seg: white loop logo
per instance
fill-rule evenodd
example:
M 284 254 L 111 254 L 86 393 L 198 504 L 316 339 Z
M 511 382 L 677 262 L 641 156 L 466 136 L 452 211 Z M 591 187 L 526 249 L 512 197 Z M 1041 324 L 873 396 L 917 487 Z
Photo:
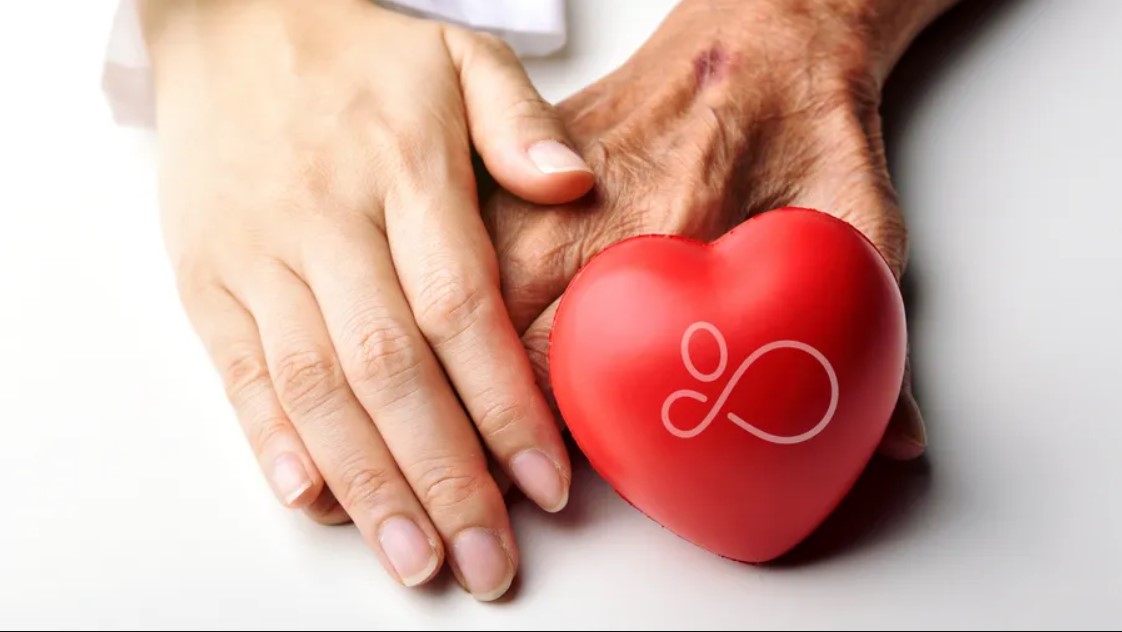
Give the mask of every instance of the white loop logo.
M 694 390 L 686 389 L 675 391 L 665 401 L 662 407 L 662 421 L 668 432 L 680 438 L 692 438 L 703 432 L 714 420 L 749 367 L 765 354 L 778 349 L 794 349 L 807 353 L 817 360 L 826 372 L 830 382 L 831 390 L 829 406 L 824 416 L 814 427 L 801 434 L 790 436 L 775 435 L 750 424 L 732 412 L 727 413 L 727 418 L 737 426 L 761 439 L 775 444 L 790 445 L 808 441 L 821 432 L 830 422 L 837 408 L 839 393 L 837 376 L 832 366 L 824 355 L 812 346 L 797 341 L 781 340 L 761 346 L 740 364 L 705 417 L 692 428 L 683 429 L 674 424 L 670 415 L 672 405 L 679 399 L 687 398 L 703 403 L 709 401 L 705 395 Z M 720 330 L 712 324 L 704 321 L 694 323 L 686 329 L 681 341 L 681 352 L 684 365 L 692 377 L 702 383 L 711 383 L 723 375 L 728 363 L 728 347 Z M 719 348 L 719 363 L 712 372 L 704 373 L 697 368 L 690 355 L 690 341 L 698 331 L 705 331 L 712 335 Z

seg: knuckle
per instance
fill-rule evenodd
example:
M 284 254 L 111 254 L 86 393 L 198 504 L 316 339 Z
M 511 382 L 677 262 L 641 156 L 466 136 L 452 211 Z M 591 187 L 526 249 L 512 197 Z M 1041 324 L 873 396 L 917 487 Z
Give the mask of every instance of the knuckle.
M 204 343 L 208 338 L 227 333 L 222 330 L 222 302 L 229 304 L 229 293 L 211 276 L 201 274 L 176 272 L 174 279 L 176 297 L 191 325 L 197 333 L 204 336 Z
M 421 284 L 419 296 L 423 297 L 416 314 L 418 324 L 434 346 L 442 346 L 459 337 L 484 318 L 490 302 L 488 293 L 479 282 L 473 280 L 468 276 L 441 271 L 429 275 Z
M 517 58 L 514 50 L 506 40 L 492 33 L 486 32 L 479 32 L 474 35 L 475 44 L 488 53 L 510 59 Z
M 454 510 L 479 500 L 485 491 L 486 473 L 457 459 L 433 459 L 414 467 L 418 472 L 416 487 L 419 499 L 423 505 L 431 510 Z
M 216 265 L 220 261 L 213 251 L 213 244 L 199 239 L 197 235 L 192 234 L 184 240 L 174 240 L 168 247 L 169 252 L 168 257 L 176 288 L 181 299 L 200 298 L 219 290 L 222 285 L 219 280 L 220 275 Z
M 197 301 L 212 284 L 209 278 L 198 271 L 198 265 L 191 260 L 181 260 L 174 262 L 174 279 L 176 294 L 182 304 L 190 310 Z
M 258 454 L 264 454 L 266 446 L 278 441 L 282 441 L 284 436 L 288 433 L 288 426 L 285 420 L 275 417 L 267 418 L 247 425 L 247 431 L 250 444 Z
M 552 107 L 535 91 L 531 90 L 522 93 L 506 105 L 504 119 L 511 122 L 537 122 L 554 123 L 557 118 Z
M 370 145 L 377 149 L 374 153 L 379 169 L 394 174 L 391 190 L 424 191 L 433 177 L 437 177 L 438 173 L 435 168 L 431 149 L 435 146 L 433 137 L 436 132 L 429 127 L 392 121 L 386 121 L 366 131 L 370 139 Z
M 521 421 L 526 418 L 524 407 L 513 401 L 504 398 L 500 398 L 484 407 L 477 418 L 476 422 L 480 431 L 486 438 L 493 439 L 500 438 L 513 432 L 517 433 Z
M 287 353 L 278 361 L 275 382 L 278 398 L 298 414 L 307 413 L 319 407 L 337 395 L 342 383 L 337 367 L 328 354 L 318 350 L 301 350 Z
M 400 390 L 418 379 L 422 362 L 422 355 L 419 343 L 401 324 L 394 320 L 386 318 L 378 318 L 370 321 L 359 327 L 357 341 L 357 365 L 358 381 L 365 385 L 375 387 L 379 390 Z
M 433 144 L 425 132 L 412 126 L 396 126 L 392 131 L 392 137 L 386 140 L 385 144 L 390 148 L 389 155 L 394 157 L 400 176 L 404 178 L 411 178 L 407 181 L 414 186 L 419 186 L 424 177 L 432 174 L 430 148 Z
M 239 406 L 246 402 L 252 391 L 265 385 L 270 377 L 265 360 L 256 353 L 248 352 L 234 353 L 221 369 L 224 384 L 228 400 L 235 406 Z
M 393 492 L 394 475 L 390 468 L 377 466 L 366 461 L 355 461 L 344 465 L 340 471 L 340 496 L 343 506 L 349 510 L 357 509 L 368 510 L 386 503 Z

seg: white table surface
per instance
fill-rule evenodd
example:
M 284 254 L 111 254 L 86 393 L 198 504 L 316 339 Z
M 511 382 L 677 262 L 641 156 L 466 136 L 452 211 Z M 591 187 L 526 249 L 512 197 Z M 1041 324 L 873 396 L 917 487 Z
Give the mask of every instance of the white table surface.
M 145 135 L 113 127 L 98 89 L 100 56 L 112 9 L 110 2 L 11 2 L 0 9 L 0 441 L 0 627 L 159 628 L 606 628 L 1107 627 L 1122 625 L 1122 333 L 1122 1 L 1022 1 L 982 8 L 982 2 L 961 8 L 914 48 L 894 79 L 886 105 L 891 165 L 912 233 L 913 255 L 908 287 L 917 390 L 929 422 L 929 457 L 913 468 L 874 464 L 849 501 L 796 561 L 766 570 L 719 560 L 671 536 L 624 503 L 586 468 L 578 471 L 569 510 L 551 518 L 520 502 L 512 510 L 525 561 L 512 600 L 478 604 L 448 581 L 413 592 L 393 584 L 351 528 L 321 528 L 277 506 L 257 471 L 208 362 L 181 312 L 159 238 L 150 147 Z M 672 3 L 668 0 L 573 0 L 571 49 L 560 58 L 531 64 L 532 75 L 548 98 L 560 98 L 618 64 L 645 38 Z

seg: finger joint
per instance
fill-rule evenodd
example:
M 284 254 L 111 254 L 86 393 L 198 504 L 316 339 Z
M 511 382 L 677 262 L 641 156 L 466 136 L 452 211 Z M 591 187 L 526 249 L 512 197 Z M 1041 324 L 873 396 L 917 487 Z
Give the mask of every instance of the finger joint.
M 495 55 L 502 55 L 512 59 L 516 59 L 516 55 L 507 41 L 500 37 L 492 33 L 486 32 L 474 32 L 475 43 L 485 50 L 489 53 Z
M 476 419 L 477 425 L 482 435 L 491 440 L 499 440 L 506 435 L 517 433 L 519 422 L 526 418 L 524 407 L 515 402 L 502 398 L 488 404 L 480 413 Z
M 343 465 L 340 471 L 340 496 L 343 506 L 354 515 L 355 511 L 368 512 L 387 503 L 392 495 L 394 472 L 388 467 L 378 466 L 364 460 Z
M 421 284 L 420 295 L 423 299 L 416 315 L 418 323 L 434 348 L 444 347 L 460 338 L 485 318 L 490 304 L 488 293 L 480 285 L 461 276 L 444 273 L 437 273 L 432 275 Z
M 419 473 L 415 480 L 419 499 L 424 506 L 430 510 L 443 511 L 456 511 L 479 500 L 485 489 L 486 475 L 485 471 L 456 459 L 437 459 L 421 463 L 414 468 Z
M 326 352 L 311 349 L 290 352 L 282 356 L 277 365 L 275 384 L 277 395 L 284 404 L 294 415 L 301 416 L 309 414 L 337 397 L 343 383 L 336 364 Z
M 359 329 L 357 348 L 357 382 L 370 392 L 395 393 L 400 397 L 411 390 L 412 386 L 419 380 L 423 357 L 420 344 L 416 336 L 408 332 L 404 326 L 392 319 L 377 319 L 368 322 Z
M 265 455 L 268 451 L 267 446 L 284 441 L 284 437 L 288 434 L 290 427 L 285 419 L 273 416 L 247 423 L 247 432 L 250 445 L 258 455 Z
M 224 365 L 221 370 L 226 393 L 228 400 L 237 408 L 243 407 L 256 391 L 268 384 L 269 374 L 265 360 L 258 354 L 250 352 L 234 354 Z

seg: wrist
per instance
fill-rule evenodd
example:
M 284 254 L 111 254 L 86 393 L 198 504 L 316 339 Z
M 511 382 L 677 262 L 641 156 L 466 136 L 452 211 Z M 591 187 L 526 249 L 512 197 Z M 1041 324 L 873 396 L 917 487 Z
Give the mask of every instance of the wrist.
M 138 5 L 140 24 L 152 68 L 158 95 L 182 79 L 187 72 L 198 72 L 210 66 L 210 59 L 236 58 L 237 50 L 229 49 L 239 41 L 234 33 L 239 30 L 243 31 L 242 41 L 244 46 L 252 36 L 241 26 L 247 17 L 259 12 L 260 4 L 255 2 L 225 3 L 169 2 L 165 0 L 139 0 Z
M 223 65 L 241 60 L 260 63 L 264 59 L 291 59 L 295 48 L 310 48 L 309 44 L 318 40 L 329 41 L 338 37 L 339 30 L 354 18 L 350 15 L 361 2 L 333 1 L 306 2 L 302 0 L 240 0 L 236 2 L 169 2 L 165 0 L 139 0 L 138 7 L 141 28 L 154 70 L 158 75 L 162 69 L 198 63 L 217 63 Z
M 882 85 L 903 53 L 922 30 L 958 0 L 759 0 L 752 2 L 741 0 L 683 0 L 663 25 L 663 29 L 675 30 L 684 29 L 722 39 L 726 45 L 743 50 L 746 56 L 766 52 L 770 61 L 815 64 L 841 73 L 866 75 L 877 87 Z
M 959 0 L 816 0 L 816 4 L 824 5 L 820 9 L 833 15 L 850 31 L 855 42 L 864 47 L 868 54 L 869 71 L 878 85 L 882 85 L 903 54 L 921 32 L 945 11 Z

